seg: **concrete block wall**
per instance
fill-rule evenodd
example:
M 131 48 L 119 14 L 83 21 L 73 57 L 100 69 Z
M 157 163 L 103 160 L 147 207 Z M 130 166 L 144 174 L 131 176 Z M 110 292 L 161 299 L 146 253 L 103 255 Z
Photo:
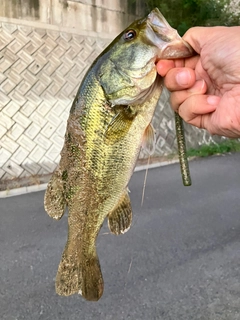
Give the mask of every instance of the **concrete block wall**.
M 21 178 L 33 175 L 43 175 L 53 172 L 59 160 L 59 154 L 62 146 L 69 109 L 82 79 L 88 67 L 108 43 L 110 39 L 83 36 L 46 28 L 38 28 L 5 22 L 1 22 L 0 27 L 0 128 L 0 175 L 1 181 L 13 178 Z

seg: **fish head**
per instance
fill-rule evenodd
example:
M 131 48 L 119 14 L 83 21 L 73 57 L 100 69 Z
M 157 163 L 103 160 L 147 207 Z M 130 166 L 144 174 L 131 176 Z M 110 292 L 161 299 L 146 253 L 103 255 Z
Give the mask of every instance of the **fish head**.
M 155 81 L 157 77 L 156 62 L 162 59 L 170 59 L 185 58 L 194 55 L 194 52 L 190 45 L 181 38 L 175 29 L 172 28 L 157 8 L 154 8 L 146 18 L 135 21 L 118 36 L 103 52 L 100 57 L 98 77 L 108 99 L 113 105 L 120 104 L 124 105 L 133 104 L 137 104 L 141 103 L 149 97 L 149 95 L 153 90 Z

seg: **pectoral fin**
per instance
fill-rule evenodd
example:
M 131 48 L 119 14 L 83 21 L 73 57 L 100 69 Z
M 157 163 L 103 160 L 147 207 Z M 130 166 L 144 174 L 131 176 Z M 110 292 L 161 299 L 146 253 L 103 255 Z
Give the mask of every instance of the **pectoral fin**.
M 129 130 L 132 123 L 132 120 L 126 118 L 122 111 L 121 113 L 120 111 L 117 115 L 115 115 L 108 127 L 105 133 L 106 142 L 109 144 L 115 143 L 121 139 L 126 135 Z
M 111 213 L 108 216 L 108 223 L 109 229 L 113 234 L 118 235 L 127 232 L 130 227 L 132 220 L 132 210 L 129 196 L 127 190 L 123 193 L 123 194 L 118 203 Z
M 130 106 L 121 106 L 121 105 L 115 107 L 116 111 L 116 113 L 109 124 L 105 133 L 106 142 L 109 143 L 114 143 L 122 139 L 128 132 L 137 113 L 134 107 Z
M 147 151 L 149 155 L 151 155 L 155 152 L 156 140 L 156 136 L 155 131 L 151 123 L 150 123 L 146 129 L 144 133 L 142 145 L 142 148 L 146 150 Z

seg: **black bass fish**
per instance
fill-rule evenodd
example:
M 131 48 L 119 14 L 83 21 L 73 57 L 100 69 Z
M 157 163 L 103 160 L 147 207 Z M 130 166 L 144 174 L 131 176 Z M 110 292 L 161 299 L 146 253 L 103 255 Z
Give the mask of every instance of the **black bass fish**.
M 99 261 L 96 250 L 96 239 L 105 218 L 107 217 L 110 231 L 115 234 L 122 234 L 129 229 L 132 219 L 132 210 L 127 186 L 135 166 L 142 145 L 151 153 L 154 147 L 154 131 L 151 125 L 151 121 L 162 90 L 162 79 L 157 73 L 155 64 L 160 59 L 186 58 L 193 55 L 193 50 L 166 21 L 158 9 L 154 9 L 146 18 L 136 21 L 121 33 L 99 56 L 91 66 L 81 84 L 71 108 L 65 136 L 65 141 L 61 154 L 61 160 L 48 185 L 45 196 L 45 209 L 50 216 L 55 219 L 60 219 L 68 206 L 68 240 L 58 270 L 56 278 L 56 293 L 65 296 L 78 293 L 88 300 L 98 300 L 103 294 L 103 280 Z

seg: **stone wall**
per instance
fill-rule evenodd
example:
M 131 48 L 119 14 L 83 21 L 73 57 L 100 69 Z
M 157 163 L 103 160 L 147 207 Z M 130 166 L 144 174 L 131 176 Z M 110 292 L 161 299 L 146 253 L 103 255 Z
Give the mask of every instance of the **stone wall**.
M 32 0 L 20 0 L 21 7 L 12 7 L 14 0 L 0 0 L 0 13 L 5 16 L 0 17 L 0 180 L 0 190 L 7 188 L 12 180 L 19 180 L 30 177 L 37 177 L 53 173 L 59 161 L 59 154 L 62 147 L 68 113 L 78 87 L 86 71 L 92 62 L 106 46 L 129 22 L 131 15 L 126 15 L 120 5 L 120 1 L 101 0 L 97 1 L 89 0 L 84 1 Z M 165 91 L 158 106 L 154 122 L 157 135 L 156 157 L 172 153 L 176 150 L 176 145 L 173 114 L 168 104 L 168 96 Z M 210 137 L 201 131 L 188 128 L 188 144 L 195 144 L 209 141 Z M 73 18 L 75 5 L 80 16 L 84 15 L 85 22 Z M 115 18 L 114 22 L 110 23 L 112 14 Z M 142 158 L 146 156 L 143 150 L 140 154 Z M 62 9 L 57 15 L 58 8 Z M 133 8 L 137 14 L 137 7 Z M 52 10 L 54 2 L 56 6 Z M 109 34 L 106 30 L 112 30 Z M 98 21 L 102 20 L 102 24 Z

